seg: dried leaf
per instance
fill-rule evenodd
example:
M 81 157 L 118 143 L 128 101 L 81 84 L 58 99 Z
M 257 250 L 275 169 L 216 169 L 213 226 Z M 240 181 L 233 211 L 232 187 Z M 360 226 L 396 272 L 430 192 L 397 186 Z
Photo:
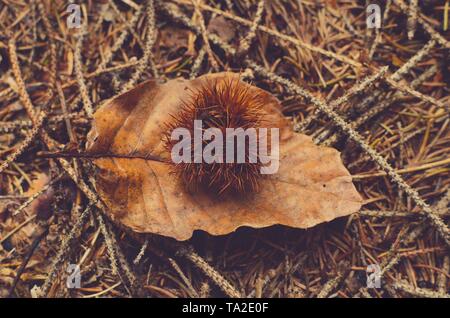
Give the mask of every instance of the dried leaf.
M 280 128 L 280 166 L 278 172 L 262 180 L 260 191 L 241 198 L 231 197 L 215 197 L 200 192 L 190 193 L 171 171 L 171 167 L 166 163 L 138 158 L 116 158 L 106 157 L 93 160 L 98 170 L 96 177 L 96 187 L 113 220 L 136 232 L 145 233 L 154 233 L 182 240 L 190 239 L 194 230 L 200 229 L 215 235 L 227 234 L 242 226 L 258 228 L 279 224 L 300 228 L 308 228 L 358 211 L 362 201 L 352 182 L 350 175 L 342 163 L 338 152 L 334 149 L 315 145 L 310 137 L 300 134 L 294 134 L 290 125 L 281 113 L 279 101 L 269 93 L 250 85 L 250 89 L 263 93 L 267 101 L 265 106 Z M 95 114 L 92 129 L 88 136 L 87 152 L 94 154 L 109 154 L 143 157 L 149 155 L 170 158 L 162 140 L 166 122 L 180 110 L 188 90 L 195 90 L 207 81 L 238 75 L 231 73 L 220 73 L 200 77 L 194 80 L 175 79 L 163 84 L 150 80 L 105 103 Z

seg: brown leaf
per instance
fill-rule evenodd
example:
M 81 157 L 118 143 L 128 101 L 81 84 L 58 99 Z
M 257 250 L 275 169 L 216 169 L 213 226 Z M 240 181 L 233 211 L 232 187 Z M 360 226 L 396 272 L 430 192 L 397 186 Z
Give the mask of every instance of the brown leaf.
M 154 233 L 182 240 L 189 239 L 197 228 L 215 235 L 227 234 L 242 226 L 259 228 L 279 224 L 300 228 L 308 228 L 320 223 L 353 213 L 359 210 L 362 200 L 352 183 L 351 176 L 341 162 L 339 152 L 334 149 L 315 145 L 310 137 L 300 134 L 294 134 L 289 123 L 281 114 L 279 101 L 270 94 L 252 85 L 249 89 L 264 93 L 267 99 L 266 107 L 281 128 L 280 135 L 280 163 L 279 172 L 261 180 L 261 190 L 241 198 L 223 197 L 218 198 L 200 192 L 190 193 L 171 171 L 171 167 L 166 163 L 138 158 L 102 158 L 93 160 L 99 171 L 96 177 L 96 187 L 113 220 L 136 232 L 145 233 Z M 219 73 L 200 77 L 194 80 L 175 79 L 161 85 L 152 80 L 141 84 L 128 92 L 107 102 L 96 112 L 92 129 L 88 136 L 87 152 L 95 154 L 111 154 L 144 157 L 149 154 L 166 159 L 170 158 L 162 140 L 164 125 L 182 106 L 181 101 L 186 98 L 187 90 L 194 90 L 207 81 L 238 75 L 231 73 Z

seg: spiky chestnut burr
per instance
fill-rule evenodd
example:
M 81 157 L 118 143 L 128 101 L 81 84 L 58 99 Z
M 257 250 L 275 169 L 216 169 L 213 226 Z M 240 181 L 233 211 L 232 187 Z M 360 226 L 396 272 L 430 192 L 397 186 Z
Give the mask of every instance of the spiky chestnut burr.
M 196 89 L 190 90 L 188 98 L 182 101 L 183 105 L 181 110 L 175 114 L 171 114 L 172 120 L 166 123 L 167 129 L 164 137 L 166 149 L 171 152 L 177 141 L 171 140 L 171 132 L 177 128 L 186 128 L 194 136 L 194 120 L 202 120 L 202 131 L 211 128 L 218 128 L 225 137 L 227 128 L 241 128 L 245 130 L 249 128 L 255 128 L 268 127 L 267 113 L 264 109 L 264 96 L 260 91 L 252 89 L 250 85 L 243 82 L 236 78 L 226 77 L 210 81 Z M 194 160 L 195 152 L 191 151 L 191 162 L 173 163 L 173 171 L 177 174 L 188 189 L 193 190 L 201 189 L 221 195 L 232 194 L 242 194 L 257 191 L 259 187 L 259 182 L 262 177 L 260 170 L 262 163 L 258 152 L 252 153 L 257 158 L 256 162 L 250 162 L 251 151 L 248 138 L 245 142 L 245 163 L 236 162 L 237 147 L 235 142 L 234 163 L 220 162 L 207 163 L 203 161 L 195 164 Z M 222 154 L 225 158 L 226 152 L 226 142 L 224 142 Z M 202 150 L 210 141 L 202 140 Z M 190 149 L 194 149 L 194 141 L 192 137 Z M 257 149 L 259 149 L 259 138 L 257 138 Z

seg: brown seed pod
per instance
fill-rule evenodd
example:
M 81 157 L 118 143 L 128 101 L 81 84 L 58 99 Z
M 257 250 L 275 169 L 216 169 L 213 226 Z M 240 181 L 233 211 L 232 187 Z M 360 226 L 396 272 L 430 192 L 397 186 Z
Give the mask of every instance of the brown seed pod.
M 201 120 L 202 132 L 210 128 L 218 129 L 223 136 L 227 136 L 227 128 L 240 128 L 244 130 L 253 129 L 257 134 L 259 128 L 269 125 L 268 115 L 264 108 L 265 99 L 261 92 L 256 90 L 249 90 L 250 86 L 242 82 L 239 78 L 226 77 L 212 80 L 191 91 L 188 100 L 184 100 L 181 110 L 175 114 L 171 114 L 172 120 L 166 123 L 166 129 L 164 139 L 167 150 L 170 154 L 177 141 L 171 139 L 171 133 L 177 128 L 186 128 L 193 137 L 195 133 L 194 120 Z M 223 161 L 207 163 L 201 157 L 199 162 L 195 162 L 195 156 L 202 155 L 204 149 L 212 141 L 203 139 L 200 154 L 194 151 L 194 138 L 192 138 L 189 146 L 191 162 L 173 163 L 174 171 L 181 179 L 188 189 L 193 190 L 203 189 L 220 195 L 227 194 L 240 194 L 257 191 L 259 187 L 259 183 L 261 176 L 260 169 L 262 165 L 258 152 L 260 139 L 256 137 L 256 147 L 250 147 L 250 138 L 245 138 L 245 162 L 239 163 L 237 159 L 237 142 L 233 142 L 234 162 L 225 162 L 227 141 L 223 140 L 220 155 Z M 250 158 L 252 154 L 257 159 L 252 162 Z

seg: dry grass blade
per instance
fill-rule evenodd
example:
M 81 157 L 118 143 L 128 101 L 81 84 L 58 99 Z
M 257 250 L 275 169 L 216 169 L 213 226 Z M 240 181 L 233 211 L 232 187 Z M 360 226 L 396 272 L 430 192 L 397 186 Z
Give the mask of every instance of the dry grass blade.
M 178 252 L 189 260 L 197 267 L 201 270 L 227 295 L 232 298 L 240 298 L 241 294 L 235 289 L 231 283 L 227 280 L 212 267 L 202 258 L 197 254 L 191 250 L 187 249 L 183 249 Z
M 275 30 L 262 26 L 258 25 L 257 29 L 279 38 L 285 40 L 301 47 L 321 54 L 328 57 L 333 58 L 342 62 L 349 64 L 353 66 L 358 67 L 362 66 L 360 63 L 342 55 L 331 52 L 301 41 L 295 38 L 281 33 Z M 205 10 L 218 14 L 242 24 L 248 26 L 252 28 L 253 22 L 223 11 L 204 4 L 199 4 L 198 7 Z M 176 2 L 183 4 L 191 4 L 184 0 L 176 0 Z
M 140 78 L 147 67 L 147 64 L 150 63 L 154 78 L 158 76 L 158 72 L 157 72 L 152 51 L 152 49 L 155 39 L 156 35 L 155 24 L 155 18 L 154 5 L 153 0 L 148 0 L 145 6 L 146 13 L 147 17 L 147 29 L 146 38 L 143 57 L 139 61 L 137 67 L 132 76 L 122 89 L 122 93 L 132 88 Z
M 450 298 L 450 294 L 441 293 L 426 289 L 420 288 L 416 288 L 404 282 L 398 282 L 393 285 L 395 289 L 403 291 L 413 296 L 423 298 Z
M 93 114 L 93 107 L 85 81 L 82 69 L 84 65 L 82 61 L 81 52 L 83 44 L 83 40 L 85 35 L 87 31 L 87 24 L 84 22 L 77 35 L 77 39 L 76 43 L 74 56 L 76 77 L 77 77 L 77 81 L 80 91 L 81 96 L 86 113 L 90 119 Z

